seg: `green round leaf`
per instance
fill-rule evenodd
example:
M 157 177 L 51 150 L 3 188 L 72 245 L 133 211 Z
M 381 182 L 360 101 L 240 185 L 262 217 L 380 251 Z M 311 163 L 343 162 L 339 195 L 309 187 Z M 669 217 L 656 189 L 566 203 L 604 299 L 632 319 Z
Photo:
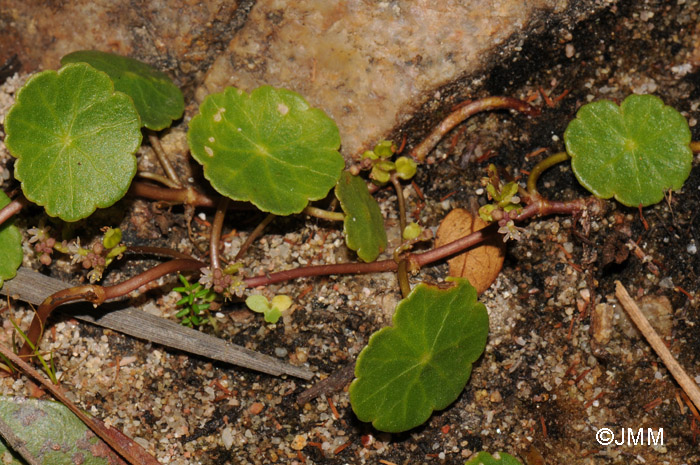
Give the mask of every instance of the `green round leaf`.
M 31 77 L 18 94 L 14 105 L 7 114 L 5 122 L 6 137 L 5 144 L 12 155 L 18 158 L 15 167 L 15 177 L 22 182 L 22 190 L 28 199 L 45 207 L 47 213 L 67 221 L 75 221 L 87 217 L 98 207 L 108 207 L 124 196 L 136 172 L 136 159 L 134 155 L 142 140 L 139 118 L 130 97 L 114 90 L 112 82 L 106 74 L 83 63 L 68 65 L 57 71 L 44 71 Z
M 350 398 L 353 409 L 360 420 L 370 422 L 380 431 L 397 432 L 408 430 L 425 422 L 434 410 L 445 408 L 458 397 L 470 376 L 472 364 L 484 351 L 488 330 L 488 314 L 483 304 L 477 302 L 475 289 L 465 280 L 459 279 L 454 287 L 445 290 L 420 283 L 397 307 L 393 320 L 394 326 L 381 329 L 371 336 L 368 344 L 358 358 L 355 371 L 356 378 L 350 386 Z
M 12 224 L 14 220 L 10 220 L 0 225 L 0 289 L 3 286 L 4 280 L 13 278 L 22 262 L 23 257 L 22 246 L 22 237 L 18 228 Z M 4 192 L 0 191 L 0 210 L 10 203 L 10 199 Z
M 115 54 L 92 50 L 72 52 L 61 59 L 62 64 L 85 62 L 97 69 L 108 74 L 114 83 L 115 89 L 128 95 L 132 98 L 142 121 L 142 125 L 153 130 L 160 130 L 170 126 L 173 120 L 179 119 L 184 111 L 184 98 L 182 92 L 172 81 L 168 75 L 144 63 L 134 59 Z
M 379 207 L 375 199 L 371 195 L 366 184 L 360 177 L 352 175 L 345 170 L 336 184 L 335 192 L 345 213 L 344 226 L 344 231 L 348 248 L 357 252 L 359 257 L 366 262 L 374 261 L 387 246 L 387 237 L 383 218 Z
M 309 107 L 308 103 L 296 92 L 264 86 L 249 94 L 234 88 L 208 96 L 201 105 L 199 114 L 192 119 L 188 133 L 188 140 L 193 157 L 204 167 L 204 175 L 218 192 L 235 200 L 250 201 L 263 211 L 284 215 L 301 212 L 311 200 L 323 199 L 337 181 L 344 166 L 344 160 L 338 151 L 340 140 L 337 126 L 323 111 Z
M 486 452 L 480 452 L 474 457 L 465 463 L 465 465 L 522 465 L 521 462 L 511 455 L 503 452 L 498 452 L 493 456 Z
M 585 105 L 579 109 L 576 119 L 570 123 L 564 135 L 567 151 L 572 159 L 572 167 L 577 178 L 582 185 L 596 196 L 603 198 L 615 197 L 622 204 L 633 207 L 650 205 L 661 201 L 666 189 L 680 189 L 690 173 L 693 155 L 690 148 L 691 134 L 686 120 L 677 110 L 663 104 L 660 98 L 650 95 L 631 95 L 625 99 L 620 107 L 612 102 L 604 100 Z

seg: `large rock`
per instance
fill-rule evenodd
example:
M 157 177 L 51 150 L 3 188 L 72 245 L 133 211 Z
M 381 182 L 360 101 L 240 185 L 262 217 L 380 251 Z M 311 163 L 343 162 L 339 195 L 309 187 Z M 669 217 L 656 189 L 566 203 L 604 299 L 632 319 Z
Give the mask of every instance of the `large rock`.
M 95 49 L 128 55 L 154 65 L 170 73 L 184 85 L 200 78 L 216 57 L 228 44 L 236 30 L 243 24 L 253 1 L 210 0 L 202 2 L 187 0 L 78 0 L 67 2 L 45 2 L 14 0 L 0 0 L 0 43 L 7 52 L 0 51 L 0 65 L 11 53 L 18 53 L 26 71 L 59 68 L 61 56 L 76 50 Z
M 236 2 L 220 0 L 201 2 L 190 0 L 74 0 L 70 2 L 42 2 L 18 0 L 0 0 L 0 66 L 16 52 L 27 71 L 58 67 L 62 55 L 80 49 L 97 49 L 125 54 L 150 63 L 174 76 L 182 86 L 198 87 L 196 95 L 200 101 L 208 94 L 232 85 L 249 91 L 264 83 L 293 89 L 330 114 L 340 126 L 344 155 L 349 158 L 380 140 L 415 113 L 441 86 L 476 74 L 516 53 L 519 42 L 533 32 L 555 25 L 564 37 L 566 27 L 612 4 L 615 0 L 379 0 L 240 0 Z
M 458 78 L 481 70 L 492 60 L 494 53 L 509 53 L 503 46 L 514 41 L 510 39 L 554 19 L 561 24 L 570 24 L 595 11 L 594 2 L 570 0 L 447 0 L 438 2 L 431 0 L 378 1 L 358 0 L 333 1 L 321 0 L 265 0 L 257 2 L 244 26 L 235 36 L 224 53 L 216 60 L 196 94 L 199 100 L 227 86 L 234 86 L 249 91 L 263 83 L 290 88 L 304 95 L 313 105 L 321 107 L 335 119 L 340 128 L 344 154 L 347 158 L 371 146 L 398 125 L 404 122 L 435 89 Z

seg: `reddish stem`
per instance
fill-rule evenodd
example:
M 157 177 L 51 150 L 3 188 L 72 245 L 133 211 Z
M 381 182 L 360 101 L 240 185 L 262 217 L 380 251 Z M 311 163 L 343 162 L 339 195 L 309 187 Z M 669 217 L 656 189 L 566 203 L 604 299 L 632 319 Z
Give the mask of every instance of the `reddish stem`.
M 29 203 L 27 199 L 21 194 L 17 198 L 13 200 L 0 210 L 0 226 L 21 210 L 25 206 Z
M 88 301 L 97 306 L 108 300 L 123 296 L 154 280 L 171 273 L 182 271 L 196 271 L 205 266 L 203 262 L 192 259 L 176 259 L 161 264 L 121 283 L 112 286 L 88 285 L 74 287 L 57 292 L 46 298 L 38 308 L 27 333 L 28 338 L 37 348 L 45 323 L 55 308 L 64 304 L 77 301 Z M 31 346 L 26 342 L 20 350 L 20 355 L 25 356 L 32 354 Z
M 293 269 L 244 279 L 246 286 L 252 288 L 304 277 L 327 275 L 354 274 L 393 271 L 398 269 L 398 263 L 394 259 L 367 263 L 348 263 L 329 265 L 318 265 Z M 532 217 L 554 214 L 574 214 L 586 208 L 592 209 L 593 214 L 602 210 L 603 200 L 594 198 L 580 199 L 567 202 L 556 202 L 541 200 L 537 200 L 523 209 L 518 213 L 507 218 L 516 222 L 520 222 Z M 493 233 L 494 225 L 475 232 L 467 236 L 445 245 L 420 254 L 408 254 L 407 259 L 411 269 L 415 269 L 440 260 L 461 252 L 485 240 L 489 235 Z
M 170 202 L 186 204 L 194 206 L 207 207 L 214 207 L 216 204 L 215 200 L 200 192 L 191 187 L 178 189 L 166 188 L 143 182 L 136 181 L 131 184 L 129 192 L 133 195 L 153 200 Z
M 448 115 L 420 144 L 411 151 L 411 155 L 417 160 L 422 162 L 430 151 L 434 148 L 443 137 L 447 133 L 460 123 L 479 112 L 504 108 L 516 110 L 531 116 L 539 116 L 540 110 L 521 100 L 508 97 L 493 96 L 477 100 L 460 107 Z
M 222 196 L 217 204 L 217 206 L 211 232 L 210 243 L 210 262 L 212 270 L 220 269 L 219 250 L 219 246 L 225 215 L 229 200 L 226 196 Z

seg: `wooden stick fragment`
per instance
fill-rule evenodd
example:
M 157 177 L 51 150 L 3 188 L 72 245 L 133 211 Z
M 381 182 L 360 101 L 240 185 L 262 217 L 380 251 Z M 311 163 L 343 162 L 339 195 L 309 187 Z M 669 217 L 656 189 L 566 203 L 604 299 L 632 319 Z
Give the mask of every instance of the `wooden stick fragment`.
M 109 311 L 95 309 L 89 304 L 72 307 L 72 316 L 134 337 L 147 340 L 158 344 L 276 376 L 285 374 L 308 380 L 313 377 L 313 372 L 303 367 L 296 367 L 270 356 L 252 351 L 166 319 L 132 307 L 116 309 Z M 71 286 L 71 285 L 22 267 L 18 271 L 16 277 L 6 282 L 0 292 L 36 305 L 40 304 L 46 296 Z
M 618 281 L 616 281 L 616 296 L 627 313 L 644 336 L 683 390 L 697 407 L 700 408 L 700 388 L 679 364 L 643 314 L 635 302 L 629 295 L 624 286 Z

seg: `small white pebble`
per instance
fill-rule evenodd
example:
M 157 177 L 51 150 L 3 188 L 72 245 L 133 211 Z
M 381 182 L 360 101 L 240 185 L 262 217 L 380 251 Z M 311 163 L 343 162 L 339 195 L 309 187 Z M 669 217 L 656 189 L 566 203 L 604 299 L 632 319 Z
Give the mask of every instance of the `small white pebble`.
M 231 448 L 232 447 L 234 438 L 233 437 L 233 431 L 231 427 L 230 426 L 225 428 L 224 428 L 221 434 L 221 438 L 223 443 L 227 450 Z

